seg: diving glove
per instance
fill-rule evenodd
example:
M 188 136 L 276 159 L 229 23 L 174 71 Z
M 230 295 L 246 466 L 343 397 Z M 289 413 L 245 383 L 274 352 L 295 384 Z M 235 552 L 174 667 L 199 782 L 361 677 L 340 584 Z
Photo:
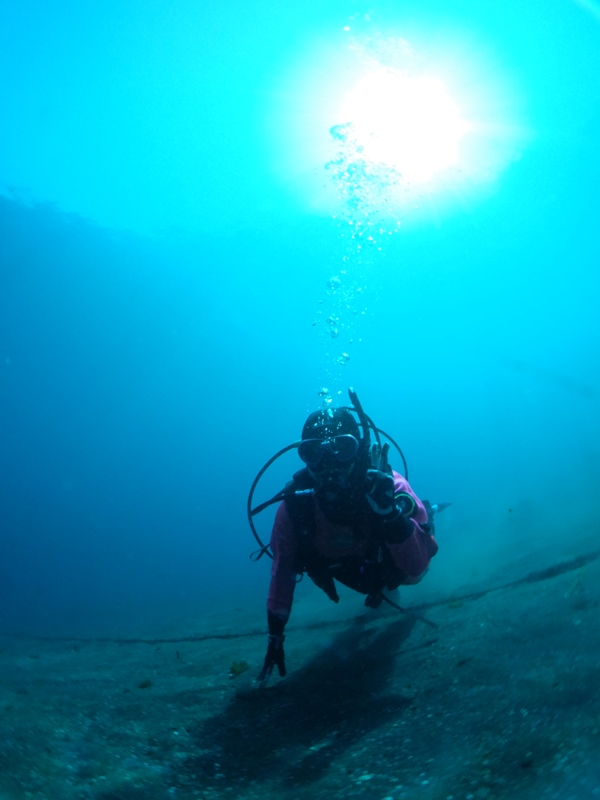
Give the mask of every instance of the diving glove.
M 382 447 L 378 444 L 373 444 L 370 453 L 371 466 L 367 471 L 365 486 L 366 499 L 374 512 L 381 517 L 386 517 L 392 515 L 396 516 L 397 512 L 394 499 L 394 480 L 391 467 L 388 459 L 389 443 L 385 443 Z
M 367 501 L 373 510 L 385 524 L 384 539 L 389 544 L 401 544 L 413 533 L 413 526 L 409 519 L 415 508 L 415 503 L 411 495 L 405 492 L 395 495 L 395 485 L 392 470 L 388 460 L 389 442 L 381 446 L 375 443 L 370 450 L 371 467 L 367 472 L 365 487 Z
M 257 679 L 258 684 L 261 688 L 266 686 L 270 678 L 275 666 L 277 666 L 280 677 L 286 677 L 285 657 L 283 645 L 285 638 L 283 634 L 285 622 L 274 614 L 268 611 L 268 626 L 269 630 L 267 651 L 262 669 Z
M 257 679 L 258 684 L 261 688 L 266 686 L 270 678 L 275 666 L 277 666 L 280 676 L 285 677 L 286 673 L 284 649 L 283 644 L 286 636 L 274 636 L 269 633 L 268 640 L 268 646 L 263 667 Z

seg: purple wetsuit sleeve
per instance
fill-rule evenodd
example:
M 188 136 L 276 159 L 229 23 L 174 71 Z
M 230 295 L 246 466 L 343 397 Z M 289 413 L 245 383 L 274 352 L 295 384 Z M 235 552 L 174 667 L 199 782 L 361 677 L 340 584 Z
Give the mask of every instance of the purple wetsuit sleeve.
M 278 508 L 271 536 L 270 544 L 273 554 L 270 585 L 267 603 L 267 610 L 286 622 L 290 616 L 296 582 L 296 573 L 294 566 L 297 550 L 297 544 L 294 529 L 285 504 L 281 503 Z
M 433 536 L 421 526 L 429 521 L 424 505 L 412 489 L 407 480 L 394 471 L 395 487 L 395 494 L 403 492 L 410 494 L 415 502 L 415 509 L 409 521 L 413 528 L 412 534 L 399 544 L 386 544 L 396 565 L 405 575 L 404 584 L 417 583 L 425 573 L 431 559 L 438 552 L 438 546 Z

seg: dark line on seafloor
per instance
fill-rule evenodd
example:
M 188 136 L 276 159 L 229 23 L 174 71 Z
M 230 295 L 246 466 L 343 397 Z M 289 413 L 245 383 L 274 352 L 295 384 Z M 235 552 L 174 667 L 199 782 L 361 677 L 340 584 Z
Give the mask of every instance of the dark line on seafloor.
M 596 552 L 574 558 L 554 565 L 542 570 L 533 571 L 521 578 L 493 587 L 450 597 L 443 600 L 435 601 L 412 607 L 416 610 L 422 610 L 462 601 L 477 600 L 491 593 L 505 590 L 527 584 L 531 584 L 551 579 L 580 568 L 600 558 L 600 550 Z
M 491 593 L 552 579 L 580 568 L 600 558 L 600 550 L 592 553 L 576 557 L 541 570 L 533 571 L 521 578 L 497 586 L 453 596 L 444 599 L 404 608 L 405 613 L 417 616 L 416 612 L 460 602 L 478 600 Z M 112 643 L 120 645 L 139 644 L 151 645 L 189 643 L 211 640 L 224 640 L 264 636 L 264 630 L 239 633 L 199 634 L 175 638 L 149 638 L 75 637 L 32 636 L 13 634 L 0 634 L 5 637 L 38 641 L 64 641 L 78 643 Z M 344 621 L 339 619 L 307 624 L 294 630 L 313 630 L 334 626 Z

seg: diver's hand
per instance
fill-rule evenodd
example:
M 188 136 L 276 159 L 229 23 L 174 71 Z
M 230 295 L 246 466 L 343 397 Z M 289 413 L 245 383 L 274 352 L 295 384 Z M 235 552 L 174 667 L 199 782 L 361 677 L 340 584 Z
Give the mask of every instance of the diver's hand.
M 283 644 L 285 637 L 282 635 L 278 636 L 269 634 L 268 639 L 268 646 L 263 667 L 257 679 L 258 684 L 261 688 L 266 686 L 270 678 L 275 666 L 277 666 L 280 676 L 285 677 L 286 673 L 284 649 Z
M 389 443 L 385 443 L 382 447 L 374 443 L 370 452 L 371 467 L 367 471 L 365 486 L 366 498 L 374 512 L 381 516 L 387 516 L 396 512 L 394 497 L 394 480 L 391 467 L 388 459 Z

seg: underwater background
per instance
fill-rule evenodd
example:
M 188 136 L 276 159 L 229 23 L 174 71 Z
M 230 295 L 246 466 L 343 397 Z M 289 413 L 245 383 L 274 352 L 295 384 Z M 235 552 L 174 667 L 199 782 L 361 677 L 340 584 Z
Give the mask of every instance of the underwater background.
M 346 2 L 282 4 L 272 0 L 162 3 L 109 0 L 101 4 L 5 2 L 0 11 L 0 633 L 74 637 L 189 628 L 215 609 L 253 614 L 262 625 L 269 577 L 267 558 L 253 565 L 248 556 L 257 547 L 246 520 L 247 493 L 258 471 L 277 450 L 298 439 L 306 415 L 326 402 L 347 405 L 347 388 L 353 385 L 372 420 L 397 440 L 408 459 L 410 484 L 421 497 L 453 503 L 439 523 L 440 551 L 422 585 L 402 593 L 404 603 L 495 578 L 499 581 L 596 547 L 600 463 L 599 366 L 600 7 L 590 0 L 512 0 L 491 4 L 429 0 L 361 8 Z M 418 185 L 393 168 L 374 167 L 344 131 L 335 105 L 364 67 L 404 68 L 409 47 L 411 69 L 445 80 L 472 126 L 459 160 L 436 180 Z M 300 465 L 287 453 L 264 475 L 254 500 L 268 499 Z M 267 541 L 270 511 L 256 525 Z

